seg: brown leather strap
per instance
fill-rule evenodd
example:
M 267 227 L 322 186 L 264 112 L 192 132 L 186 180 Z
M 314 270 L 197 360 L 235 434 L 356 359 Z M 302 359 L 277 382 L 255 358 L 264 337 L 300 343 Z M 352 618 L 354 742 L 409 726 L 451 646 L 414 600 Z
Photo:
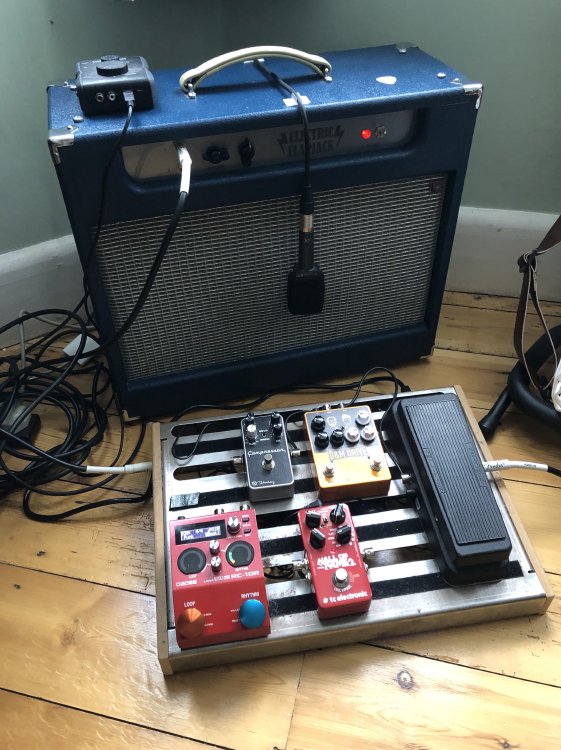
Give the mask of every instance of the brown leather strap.
M 515 350 L 519 361 L 523 364 L 534 387 L 544 393 L 551 384 L 551 380 L 547 385 L 540 384 L 540 379 L 536 371 L 527 363 L 524 350 L 524 339 L 525 325 L 528 308 L 529 299 L 531 299 L 542 326 L 551 343 L 552 352 L 557 366 L 557 356 L 556 349 L 550 336 L 548 327 L 541 309 L 537 287 L 537 258 L 561 242 L 561 217 L 560 215 L 536 249 L 521 256 L 518 260 L 519 269 L 523 276 L 522 286 L 519 300 L 513 337 Z

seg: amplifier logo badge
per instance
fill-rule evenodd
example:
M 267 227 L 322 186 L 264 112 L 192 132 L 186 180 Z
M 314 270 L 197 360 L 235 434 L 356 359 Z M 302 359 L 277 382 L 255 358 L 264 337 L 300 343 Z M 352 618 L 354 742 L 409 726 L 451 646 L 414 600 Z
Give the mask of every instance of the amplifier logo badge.
M 311 152 L 313 154 L 329 152 L 337 149 L 344 134 L 344 130 L 341 125 L 332 125 L 309 129 Z M 285 157 L 302 157 L 304 153 L 305 134 L 303 129 L 292 129 L 290 130 L 281 132 L 278 142 L 282 152 Z

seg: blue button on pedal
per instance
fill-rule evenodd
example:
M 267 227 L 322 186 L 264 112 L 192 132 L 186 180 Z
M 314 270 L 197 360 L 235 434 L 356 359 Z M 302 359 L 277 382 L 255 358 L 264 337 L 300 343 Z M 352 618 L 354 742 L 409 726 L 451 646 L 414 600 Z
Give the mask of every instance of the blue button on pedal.
M 266 611 L 265 607 L 261 601 L 254 599 L 251 599 L 244 601 L 239 610 L 239 619 L 242 625 L 246 628 L 251 629 L 260 627 L 264 623 L 266 616 Z

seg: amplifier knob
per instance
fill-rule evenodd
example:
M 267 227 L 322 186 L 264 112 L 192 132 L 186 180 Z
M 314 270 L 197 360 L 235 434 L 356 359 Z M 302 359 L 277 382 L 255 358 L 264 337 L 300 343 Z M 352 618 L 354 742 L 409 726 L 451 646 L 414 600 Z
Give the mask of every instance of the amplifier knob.
M 192 638 L 196 638 L 203 634 L 204 622 L 204 616 L 197 608 L 186 608 L 179 616 L 176 623 L 176 630 L 182 637 L 187 639 Z
M 224 147 L 215 145 L 212 145 L 208 147 L 203 156 L 203 159 L 215 165 L 227 160 L 230 158 L 228 150 Z
M 255 148 L 253 144 L 248 137 L 239 144 L 238 148 L 238 152 L 243 166 L 250 167 L 254 156 L 255 156 Z
M 256 599 L 248 599 L 242 603 L 239 612 L 239 619 L 242 626 L 248 629 L 252 629 L 259 628 L 264 622 L 266 618 L 266 609 L 262 602 Z

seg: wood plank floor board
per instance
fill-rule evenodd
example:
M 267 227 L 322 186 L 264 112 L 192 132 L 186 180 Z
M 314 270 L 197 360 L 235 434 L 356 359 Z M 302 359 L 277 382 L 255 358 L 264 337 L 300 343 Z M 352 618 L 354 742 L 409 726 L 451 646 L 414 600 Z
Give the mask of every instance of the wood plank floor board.
M 115 750 L 216 750 L 217 746 L 198 742 L 99 716 L 41 700 L 0 690 L 0 747 L 4 750 L 97 750 L 103 747 Z
M 546 750 L 557 748 L 561 729 L 558 688 L 485 672 L 417 656 L 360 645 L 309 653 L 305 656 L 287 750 L 324 750 L 328 748 L 352 748 L 356 750 L 418 750 L 438 747 L 461 750 L 468 748 L 495 750 L 499 748 L 524 748 Z
M 211 668 L 164 678 L 156 656 L 155 601 L 150 597 L 5 565 L 0 565 L 0 594 L 3 604 L 0 614 L 0 688 L 137 725 L 239 750 L 267 750 L 285 746 L 303 657 L 298 655 Z
M 413 654 L 451 663 L 549 685 L 561 688 L 561 605 L 559 599 L 561 595 L 561 576 L 553 575 L 548 577 L 556 597 L 547 612 L 542 615 L 506 619 L 488 623 L 455 628 L 449 628 L 421 634 L 386 639 L 372 643 L 397 651 Z

